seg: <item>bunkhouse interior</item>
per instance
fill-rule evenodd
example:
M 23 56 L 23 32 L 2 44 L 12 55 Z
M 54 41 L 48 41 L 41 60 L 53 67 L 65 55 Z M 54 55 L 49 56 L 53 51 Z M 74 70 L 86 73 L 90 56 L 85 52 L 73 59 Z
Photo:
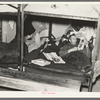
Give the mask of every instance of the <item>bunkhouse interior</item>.
M 89 92 L 93 92 L 93 86 L 99 78 L 100 70 L 100 48 L 99 44 L 100 40 L 100 9 L 99 11 L 100 5 L 84 5 L 71 5 L 66 3 L 62 4 L 57 3 L 43 4 L 38 3 L 36 4 L 0 4 L 0 87 L 9 89 L 13 91 L 57 91 L 67 92 L 69 91 L 82 92 L 84 87 Z

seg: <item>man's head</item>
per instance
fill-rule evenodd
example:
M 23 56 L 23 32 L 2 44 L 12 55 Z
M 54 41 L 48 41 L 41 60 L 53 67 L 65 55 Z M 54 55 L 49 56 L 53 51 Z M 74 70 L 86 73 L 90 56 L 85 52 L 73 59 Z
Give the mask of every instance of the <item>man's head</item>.
M 69 36 L 69 41 L 72 45 L 76 45 L 77 42 L 77 38 L 75 34 L 73 34 Z

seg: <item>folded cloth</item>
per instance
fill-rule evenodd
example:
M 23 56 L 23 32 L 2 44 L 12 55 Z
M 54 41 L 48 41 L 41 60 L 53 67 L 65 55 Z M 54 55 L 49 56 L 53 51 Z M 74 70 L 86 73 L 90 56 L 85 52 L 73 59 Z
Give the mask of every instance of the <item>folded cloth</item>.
M 94 71 L 93 80 L 91 81 L 95 82 L 97 77 L 100 75 L 100 60 L 97 60 L 94 66 Z
M 51 62 L 45 60 L 40 58 L 40 59 L 31 60 L 31 63 L 33 63 L 37 65 L 44 66 L 49 65 Z

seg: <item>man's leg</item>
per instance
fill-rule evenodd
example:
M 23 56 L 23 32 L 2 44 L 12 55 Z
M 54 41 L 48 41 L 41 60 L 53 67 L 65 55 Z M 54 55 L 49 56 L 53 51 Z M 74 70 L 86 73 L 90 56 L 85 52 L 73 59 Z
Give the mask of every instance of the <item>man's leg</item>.
M 39 58 L 40 50 L 41 49 L 38 49 L 34 50 L 27 54 L 26 55 L 25 57 L 28 62 L 32 61 L 30 60 L 38 59 Z

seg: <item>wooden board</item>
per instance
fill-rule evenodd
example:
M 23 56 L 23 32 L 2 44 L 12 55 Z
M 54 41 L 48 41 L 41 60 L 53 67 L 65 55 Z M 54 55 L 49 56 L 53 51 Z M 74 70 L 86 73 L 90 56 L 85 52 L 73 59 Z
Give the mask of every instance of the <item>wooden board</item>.
M 55 92 L 53 91 L 63 92 L 71 90 L 74 91 L 79 91 L 80 89 L 80 87 L 81 83 L 77 81 L 70 80 L 70 81 L 65 84 L 68 86 L 64 87 L 63 87 L 55 85 L 48 84 L 44 83 L 40 83 L 35 81 L 26 81 L 24 80 L 11 78 L 0 76 L 0 86 L 7 87 L 9 88 L 22 90 L 29 91 L 51 91 Z M 72 87 L 74 88 L 71 88 Z
M 25 11 L 25 14 L 28 15 L 42 16 L 45 17 L 49 17 L 53 18 L 51 17 L 56 18 L 60 18 L 69 19 L 80 20 L 89 21 L 93 21 L 97 22 L 98 18 L 93 18 L 85 17 L 81 17 L 77 16 L 79 17 L 75 16 L 64 15 L 62 14 L 63 15 L 57 14 L 53 14 L 45 13 L 33 12 Z
M 8 69 L 0 68 L 0 86 L 2 86 L 15 89 L 30 91 L 30 90 L 34 91 L 32 90 L 40 91 L 44 90 L 45 86 L 47 89 L 48 90 L 52 91 L 51 90 L 55 91 L 55 88 L 58 92 L 60 89 L 60 91 L 64 89 L 65 91 L 68 87 L 68 89 L 72 89 L 78 91 L 80 90 L 81 85 L 81 81 L 79 80 L 75 80 L 68 78 L 63 75 L 65 77 L 60 77 L 55 75 L 55 74 L 53 75 L 35 73 L 22 72 L 18 71 L 13 71 Z

